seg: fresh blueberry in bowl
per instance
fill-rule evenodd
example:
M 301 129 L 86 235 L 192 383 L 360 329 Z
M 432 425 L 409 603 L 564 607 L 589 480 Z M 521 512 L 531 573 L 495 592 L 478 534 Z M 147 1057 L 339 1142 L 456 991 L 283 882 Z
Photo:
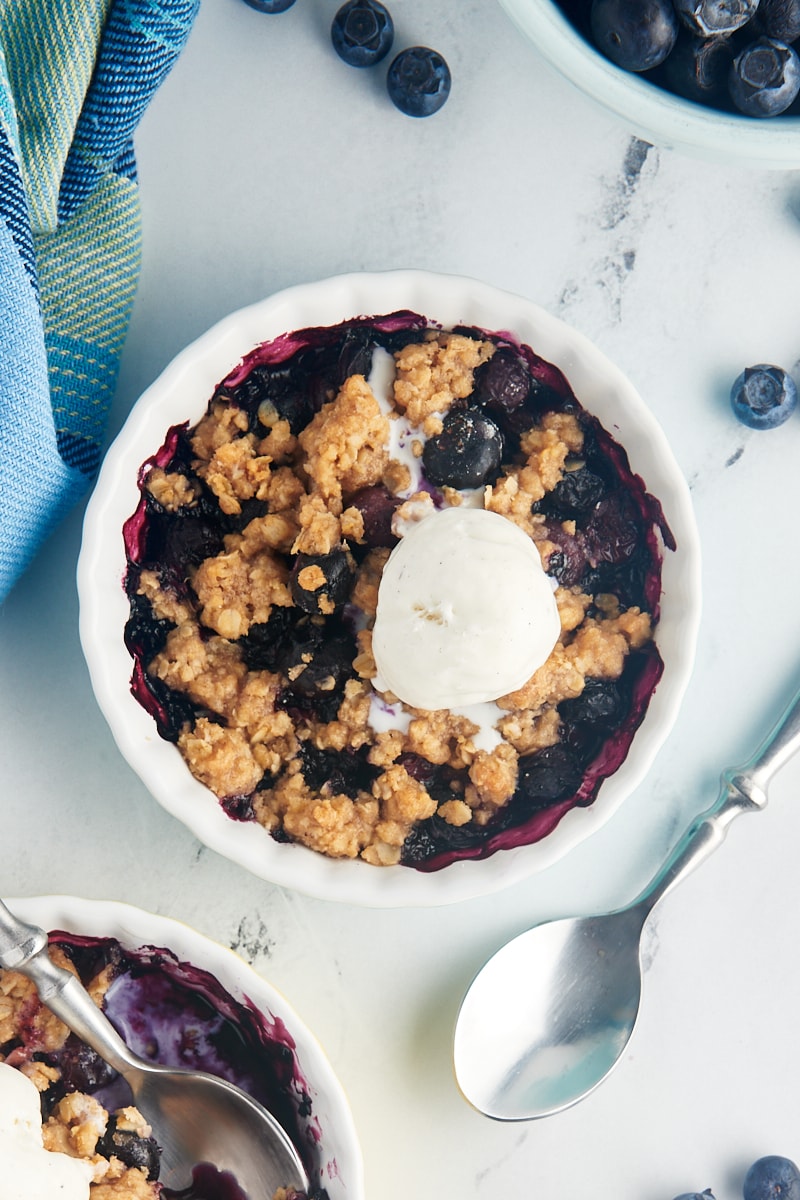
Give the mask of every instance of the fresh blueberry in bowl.
M 697 103 L 725 107 L 728 99 L 728 78 L 734 57 L 733 40 L 726 36 L 700 37 L 683 28 L 679 34 L 675 47 L 663 66 L 664 81 L 671 91 Z
M 747 24 L 755 14 L 760 0 L 673 0 L 679 20 L 688 28 L 700 36 L 707 37 L 718 35 L 729 35 Z
M 331 26 L 331 38 L 334 49 L 341 59 L 349 65 L 356 67 L 369 67 L 381 61 L 388 53 L 393 43 L 394 27 L 392 18 L 387 8 L 376 0 L 348 0 L 338 9 Z
M 634 72 L 648 71 L 662 63 L 674 47 L 678 33 L 678 22 L 672 0 L 593 0 L 590 16 L 591 31 L 596 44 L 604 55 L 623 69 Z
M 744 370 L 736 379 L 731 389 L 730 400 L 733 411 L 737 418 L 749 427 L 756 429 L 772 429 L 782 424 L 791 416 L 797 405 L 797 388 L 791 376 L 782 368 L 766 364 L 757 364 Z
M 761 38 L 749 43 L 735 59 L 732 65 L 729 80 L 730 95 L 736 107 L 746 115 L 763 118 L 776 116 L 784 112 L 793 102 L 800 91 L 800 58 L 793 48 L 772 38 Z
M 451 75 L 447 62 L 437 51 L 421 46 L 414 46 L 401 51 L 391 63 L 387 76 L 387 90 L 390 98 L 397 108 L 411 117 L 426 117 L 439 111 L 445 103 L 451 91 Z
M 761 1158 L 754 1162 L 747 1172 L 743 1185 L 743 1200 L 800 1200 L 800 1171 L 793 1161 L 783 1156 L 769 1155 Z
M 295 2 L 295 0 L 244 0 L 248 5 L 258 11 L 269 14 L 274 14 L 281 13 L 289 9 Z
M 800 0 L 760 0 L 754 24 L 760 34 L 789 44 L 800 38 Z

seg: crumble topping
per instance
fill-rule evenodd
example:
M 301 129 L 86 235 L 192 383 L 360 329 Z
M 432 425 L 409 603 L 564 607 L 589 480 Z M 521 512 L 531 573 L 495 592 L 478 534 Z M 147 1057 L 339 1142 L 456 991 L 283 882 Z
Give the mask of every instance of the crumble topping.
M 382 865 L 439 863 L 511 835 L 536 840 L 540 811 L 592 801 L 603 776 L 594 766 L 606 741 L 616 738 L 622 758 L 661 670 L 654 641 L 660 582 L 657 508 L 614 441 L 583 409 L 560 374 L 529 349 L 480 332 L 421 329 L 412 321 L 393 334 L 381 333 L 379 320 L 360 319 L 328 331 L 306 330 L 302 351 L 283 363 L 260 360 L 218 387 L 203 418 L 179 438 L 173 461 L 145 471 L 143 502 L 148 523 L 171 520 L 173 533 L 199 516 L 213 529 L 202 552 L 191 539 L 175 563 L 146 552 L 130 564 L 127 591 L 145 606 L 128 630 L 135 644 L 140 621 L 167 627 L 140 652 L 146 678 L 184 700 L 161 709 L 161 733 L 175 741 L 191 772 L 242 819 L 255 819 L 279 839 L 297 841 L 320 853 Z M 548 659 L 522 687 L 472 711 L 413 709 L 382 686 L 371 647 L 381 577 L 393 545 L 415 524 L 441 508 L 477 504 L 513 522 L 533 541 L 553 584 L 562 632 Z M 503 447 L 501 465 L 487 469 L 476 488 L 459 482 L 462 463 L 476 448 L 449 433 L 454 416 L 477 411 Z M 433 486 L 425 477 L 428 444 L 454 461 L 452 478 Z M 389 389 L 371 372 L 375 352 L 393 355 Z M 152 708 L 164 692 L 138 697 Z

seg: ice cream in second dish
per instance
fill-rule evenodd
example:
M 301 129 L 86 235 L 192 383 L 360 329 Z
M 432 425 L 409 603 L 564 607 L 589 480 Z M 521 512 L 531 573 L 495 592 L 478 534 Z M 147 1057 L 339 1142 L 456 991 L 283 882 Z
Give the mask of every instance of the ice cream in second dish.
M 34 1084 L 21 1072 L 0 1062 L 0 1157 L 3 1173 L 2 1193 L 4 1200 L 82 1200 L 88 1200 L 93 1171 L 89 1162 L 44 1149 L 39 1094 Z

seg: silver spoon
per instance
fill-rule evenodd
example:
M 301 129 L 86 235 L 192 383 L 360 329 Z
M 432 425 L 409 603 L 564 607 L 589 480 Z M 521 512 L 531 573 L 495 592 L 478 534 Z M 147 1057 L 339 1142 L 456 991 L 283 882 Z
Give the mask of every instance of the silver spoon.
M 41 929 L 17 919 L 0 900 L 0 967 L 24 973 L 35 985 L 42 1002 L 76 1034 L 125 1078 L 162 1151 L 160 1182 L 175 1191 L 191 1185 L 193 1167 L 208 1162 L 221 1171 L 230 1172 L 251 1200 L 266 1200 L 281 1186 L 307 1191 L 310 1183 L 298 1154 L 289 1137 L 271 1113 L 236 1086 L 204 1072 L 168 1068 L 148 1062 L 133 1054 L 75 976 L 51 961 L 47 949 L 47 934 Z
M 762 810 L 767 804 L 767 783 L 800 747 L 800 698 L 798 694 L 753 757 L 743 767 L 723 771 L 719 796 L 714 805 L 691 824 L 660 871 L 633 903 L 605 915 L 559 919 L 537 925 L 508 942 L 479 971 L 462 1001 L 455 1028 L 454 1063 L 457 1082 L 466 1099 L 481 1112 L 495 1119 L 512 1121 L 539 1118 L 563 1110 L 586 1096 L 607 1076 L 622 1055 L 635 1027 L 641 997 L 641 936 L 654 906 L 723 842 L 732 819 L 742 813 Z

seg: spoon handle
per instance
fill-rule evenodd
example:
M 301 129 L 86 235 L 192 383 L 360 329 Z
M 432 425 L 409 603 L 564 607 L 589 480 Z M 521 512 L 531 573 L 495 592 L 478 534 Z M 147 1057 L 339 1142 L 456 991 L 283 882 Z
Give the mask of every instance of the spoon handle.
M 751 758 L 742 766 L 723 770 L 719 796 L 714 804 L 691 824 L 678 843 L 666 863 L 631 907 L 639 906 L 648 911 L 714 851 L 724 841 L 729 825 L 736 816 L 746 812 L 760 811 L 767 806 L 769 782 L 800 748 L 800 692 L 798 692 Z
M 117 1071 L 124 1075 L 140 1064 L 86 991 L 76 976 L 53 962 L 49 956 L 47 935 L 41 928 L 24 922 L 12 914 L 0 899 L 0 968 L 21 972 L 34 983 L 41 1000 L 69 1029 L 90 1046 Z

